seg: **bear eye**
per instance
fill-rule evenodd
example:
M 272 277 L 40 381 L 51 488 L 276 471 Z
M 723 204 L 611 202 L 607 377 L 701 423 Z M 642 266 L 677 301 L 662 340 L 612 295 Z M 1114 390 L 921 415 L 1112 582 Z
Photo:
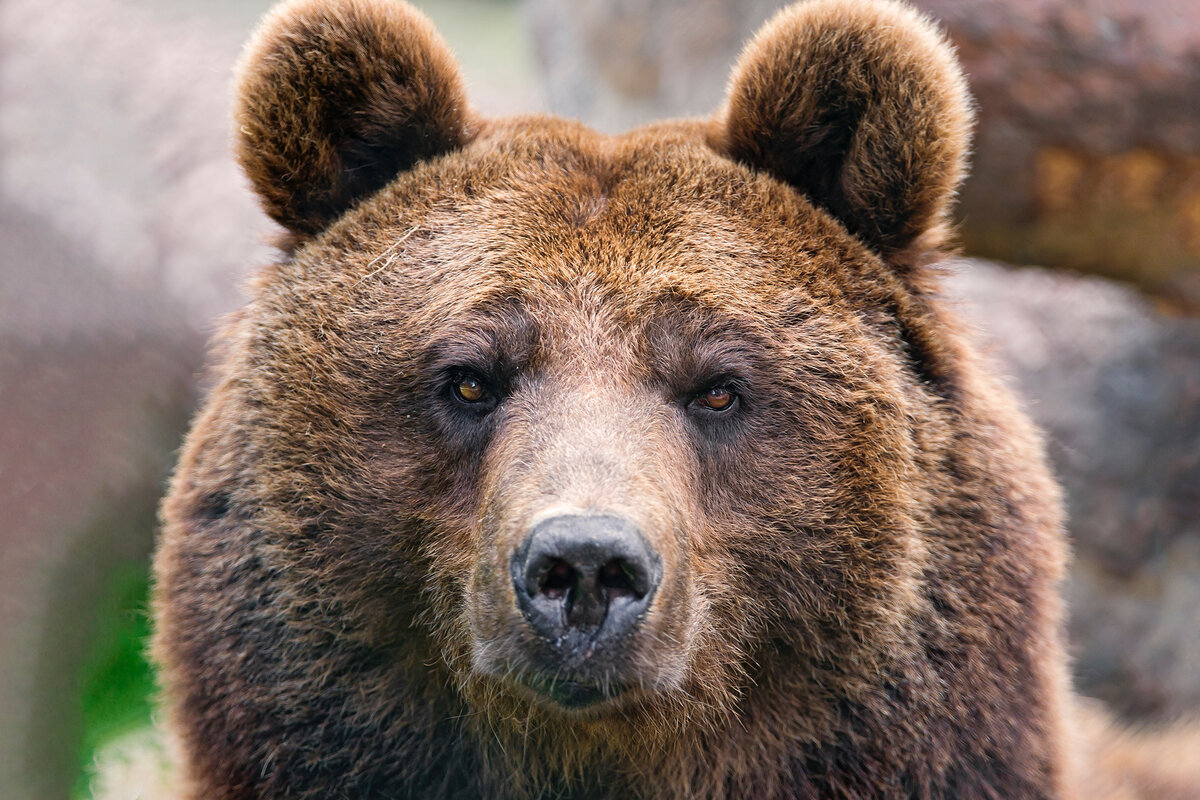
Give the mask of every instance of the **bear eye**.
M 460 374 L 453 379 L 451 389 L 455 398 L 462 403 L 474 407 L 485 406 L 491 404 L 492 396 L 483 380 L 471 374 Z
M 727 386 L 715 386 L 700 394 L 693 402 L 697 405 L 713 412 L 725 412 L 733 407 L 737 399 L 737 395 Z

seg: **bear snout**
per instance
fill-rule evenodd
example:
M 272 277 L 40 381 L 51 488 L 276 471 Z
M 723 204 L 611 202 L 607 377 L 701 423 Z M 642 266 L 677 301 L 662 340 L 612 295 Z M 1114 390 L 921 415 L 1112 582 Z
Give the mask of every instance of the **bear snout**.
M 564 514 L 545 519 L 536 524 L 518 547 L 511 560 L 512 581 L 518 605 L 528 625 L 567 659 L 585 658 L 598 649 L 614 646 L 640 626 L 651 604 L 662 576 L 662 560 L 633 523 L 623 517 L 595 514 Z
M 479 487 L 477 558 L 465 585 L 471 676 L 485 686 L 517 690 L 518 697 L 558 708 L 594 707 L 594 714 L 678 689 L 689 671 L 692 635 L 703 603 L 693 596 L 691 540 L 698 516 L 690 507 L 692 472 L 678 465 L 689 462 L 688 442 L 670 405 L 645 392 L 629 391 L 614 401 L 617 382 L 579 374 L 573 363 L 527 372 L 522 390 L 508 397 L 488 444 Z M 596 388 L 579 388 L 592 379 Z

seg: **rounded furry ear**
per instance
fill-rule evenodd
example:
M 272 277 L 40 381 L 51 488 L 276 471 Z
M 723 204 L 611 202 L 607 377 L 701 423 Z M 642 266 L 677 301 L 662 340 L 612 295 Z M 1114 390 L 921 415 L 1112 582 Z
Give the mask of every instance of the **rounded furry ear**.
M 973 114 L 965 81 L 951 47 L 934 24 L 906 5 L 888 0 L 808 0 L 781 10 L 746 46 L 731 77 L 724 119 L 718 121 L 717 146 L 734 159 L 769 172 L 805 194 L 869 245 L 898 261 L 944 244 L 950 201 L 964 175 Z
M 470 140 L 474 125 L 455 58 L 429 21 L 409 4 L 395 0 L 290 0 L 269 12 L 246 48 L 238 69 L 235 110 L 237 156 L 269 215 L 297 234 L 310 235 L 321 231 L 360 198 L 379 189 L 419 161 L 456 149 Z

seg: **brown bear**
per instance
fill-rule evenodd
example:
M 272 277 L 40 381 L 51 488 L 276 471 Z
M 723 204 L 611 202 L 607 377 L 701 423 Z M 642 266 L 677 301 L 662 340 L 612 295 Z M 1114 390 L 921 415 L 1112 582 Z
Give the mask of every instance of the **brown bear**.
M 282 259 L 258 274 L 248 306 L 226 323 L 218 341 L 214 388 L 192 430 L 163 510 L 165 525 L 156 563 L 157 652 L 188 798 L 1094 798 L 1066 674 L 1059 593 L 1065 558 L 1059 498 L 1034 433 L 1006 390 L 983 370 L 937 288 L 950 202 L 963 174 L 972 114 L 963 78 L 942 35 L 918 13 L 888 0 L 810 0 L 780 12 L 747 47 L 732 76 L 726 105 L 710 119 L 666 122 L 612 138 L 550 116 L 483 119 L 469 108 L 454 58 L 427 21 L 407 4 L 382 0 L 291 0 L 270 14 L 243 56 L 236 113 L 238 156 L 267 211 L 292 233 Z

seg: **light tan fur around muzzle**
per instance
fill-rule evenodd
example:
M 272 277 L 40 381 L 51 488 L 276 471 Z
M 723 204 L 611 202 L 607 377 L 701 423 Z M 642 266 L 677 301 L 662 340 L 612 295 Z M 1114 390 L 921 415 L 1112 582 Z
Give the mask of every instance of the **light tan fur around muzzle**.
M 593 359 L 586 368 L 548 369 L 538 385 L 512 398 L 502 434 L 495 441 L 484 468 L 482 512 L 478 547 L 479 565 L 472 575 L 469 607 L 472 635 L 472 667 L 485 675 L 503 674 L 510 664 L 509 654 L 530 636 L 514 602 L 512 582 L 508 580 L 510 559 L 538 524 L 554 516 L 605 515 L 629 521 L 662 562 L 662 575 L 648 613 L 628 644 L 630 671 L 617 677 L 660 692 L 680 688 L 687 673 L 694 641 L 694 621 L 702 601 L 693 589 L 690 535 L 703 525 L 703 515 L 691 500 L 695 478 L 683 448 L 683 432 L 661 402 L 649 402 L 624 376 L 618 360 Z

